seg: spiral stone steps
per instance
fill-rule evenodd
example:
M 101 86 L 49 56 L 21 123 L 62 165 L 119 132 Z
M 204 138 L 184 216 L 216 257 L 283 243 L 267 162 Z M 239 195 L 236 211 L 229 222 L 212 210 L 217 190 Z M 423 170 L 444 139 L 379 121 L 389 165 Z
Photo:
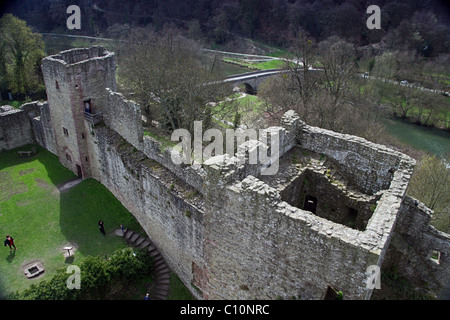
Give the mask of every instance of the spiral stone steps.
M 157 247 L 153 244 L 151 240 L 130 229 L 117 229 L 113 231 L 117 235 L 122 237 L 131 245 L 135 247 L 143 249 L 147 249 L 150 256 L 153 257 L 153 274 L 155 281 L 155 287 L 150 291 L 151 299 L 156 300 L 166 300 L 169 293 L 171 271 Z

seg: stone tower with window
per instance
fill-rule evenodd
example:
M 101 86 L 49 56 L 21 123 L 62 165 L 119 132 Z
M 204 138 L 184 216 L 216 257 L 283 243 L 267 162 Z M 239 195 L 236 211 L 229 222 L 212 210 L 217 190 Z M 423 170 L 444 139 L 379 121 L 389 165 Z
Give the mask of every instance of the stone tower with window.
M 80 177 L 86 178 L 92 175 L 91 170 L 88 141 L 93 126 L 101 124 L 107 107 L 108 92 L 106 88 L 116 91 L 115 70 L 115 55 L 100 47 L 85 48 L 63 51 L 58 54 L 47 57 L 42 60 L 42 68 L 49 106 L 51 122 L 55 136 L 56 148 L 56 153 L 61 163 Z

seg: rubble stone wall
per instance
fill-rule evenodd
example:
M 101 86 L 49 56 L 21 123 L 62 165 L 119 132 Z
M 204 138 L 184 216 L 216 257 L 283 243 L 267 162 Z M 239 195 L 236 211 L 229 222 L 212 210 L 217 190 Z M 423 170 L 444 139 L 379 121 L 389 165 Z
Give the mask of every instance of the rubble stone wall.
M 387 269 L 391 267 L 395 266 L 398 273 L 411 281 L 417 286 L 431 289 L 441 294 L 446 294 L 445 298 L 450 299 L 448 291 L 450 282 L 450 235 L 446 233 L 436 230 L 430 223 L 433 212 L 419 201 L 411 197 L 407 196 L 403 202 L 399 212 L 399 218 L 387 257 L 383 267 Z
M 33 142 L 33 134 L 30 122 L 30 120 L 27 115 L 23 110 L 13 109 L 8 109 L 4 112 L 0 112 L 0 150 L 9 150 L 29 144 Z
M 107 128 L 97 128 L 94 135 L 90 141 L 90 149 L 99 169 L 98 174 L 94 178 L 103 184 L 133 214 L 164 257 L 171 268 L 185 283 L 187 287 L 192 289 L 191 284 L 192 278 L 192 264 L 204 265 L 203 250 L 203 198 L 201 194 L 158 163 L 150 159 L 115 132 Z
M 309 299 L 323 299 L 328 287 L 342 290 L 345 299 L 365 299 L 370 293 L 366 286 L 366 271 L 369 265 L 377 265 L 378 253 L 358 243 L 359 231 L 338 225 L 311 213 L 294 207 L 281 200 L 277 191 L 254 177 L 250 176 L 243 180 L 223 189 L 216 187 L 208 197 L 208 209 L 205 215 L 205 253 L 210 279 L 207 287 L 201 288 L 208 299 L 290 299 L 294 298 Z

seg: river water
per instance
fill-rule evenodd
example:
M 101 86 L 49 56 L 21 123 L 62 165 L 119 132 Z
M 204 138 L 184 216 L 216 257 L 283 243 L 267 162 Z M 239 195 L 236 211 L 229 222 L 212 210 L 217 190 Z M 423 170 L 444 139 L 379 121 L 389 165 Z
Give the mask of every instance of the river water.
M 450 133 L 442 130 L 417 125 L 403 120 L 391 119 L 385 119 L 384 121 L 388 133 L 398 138 L 402 142 L 409 145 L 414 148 L 433 154 L 440 156 L 449 156 L 450 150 Z M 446 160 L 450 162 L 450 159 Z

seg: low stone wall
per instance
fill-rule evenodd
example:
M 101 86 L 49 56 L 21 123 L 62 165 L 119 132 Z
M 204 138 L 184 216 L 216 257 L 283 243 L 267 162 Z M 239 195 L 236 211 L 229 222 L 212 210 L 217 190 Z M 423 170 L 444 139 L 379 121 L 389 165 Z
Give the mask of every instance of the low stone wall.
M 417 286 L 433 290 L 442 298 L 449 299 L 448 293 L 450 288 L 450 235 L 439 231 L 429 225 L 433 212 L 419 201 L 407 195 L 399 211 L 398 222 L 396 226 L 394 235 L 383 268 L 389 269 L 390 267 L 395 266 L 398 273 L 412 282 Z
M 32 125 L 35 139 L 38 144 L 46 149 L 56 155 L 57 154 L 56 141 L 55 135 L 53 127 L 51 120 L 50 112 L 48 102 L 40 104 L 40 116 L 34 117 Z
M 283 117 L 283 122 L 294 128 L 298 142 L 302 148 L 308 149 L 314 152 L 328 156 L 338 163 L 348 178 L 350 183 L 357 187 L 363 192 L 369 194 L 373 194 L 377 192 L 388 188 L 392 179 L 394 170 L 397 170 L 401 158 L 405 156 L 384 146 L 372 143 L 362 138 L 306 125 L 301 121 L 296 113 L 292 111 L 287 111 Z
M 203 183 L 204 175 L 204 171 L 200 165 L 188 165 L 184 164 L 176 165 L 172 160 L 172 153 L 176 154 L 173 156 L 181 156 L 178 152 L 170 148 L 162 150 L 161 143 L 149 136 L 143 136 L 143 142 L 141 151 L 149 158 L 159 163 L 169 170 L 176 176 L 194 188 L 201 193 L 204 194 L 204 187 Z
M 25 110 L 21 109 L 15 109 L 10 106 L 0 106 L 0 150 L 9 150 L 29 144 L 34 143 L 34 137 L 30 118 Z

